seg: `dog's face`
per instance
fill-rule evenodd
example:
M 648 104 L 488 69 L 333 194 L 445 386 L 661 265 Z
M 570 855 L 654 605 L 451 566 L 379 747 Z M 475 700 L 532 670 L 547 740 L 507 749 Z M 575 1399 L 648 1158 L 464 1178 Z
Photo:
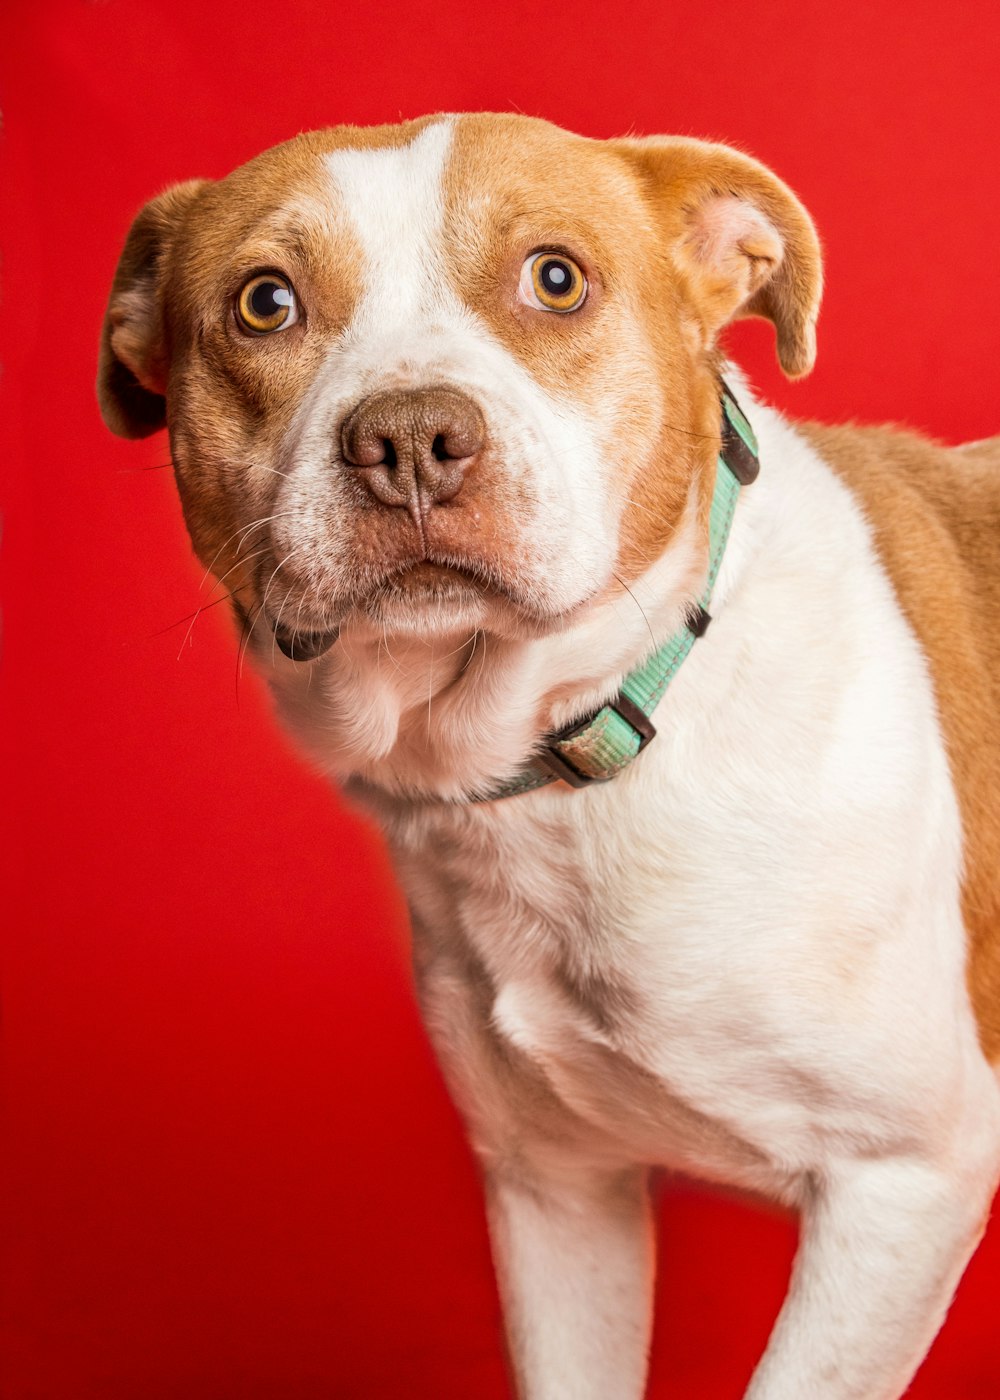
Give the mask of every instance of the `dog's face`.
M 231 590 L 240 611 L 301 658 L 320 653 L 344 625 L 394 633 L 485 629 L 515 638 L 562 627 L 591 601 L 626 583 L 662 552 L 687 505 L 707 503 L 719 428 L 714 349 L 720 327 L 738 314 L 761 314 L 776 323 L 780 362 L 793 375 L 811 367 L 820 287 L 819 251 L 809 219 L 789 191 L 759 165 L 722 147 L 665 139 L 594 142 L 520 116 L 460 116 L 367 130 L 341 128 L 305 135 L 262 155 L 224 180 L 178 186 L 149 204 L 133 225 L 117 274 L 105 327 L 99 390 L 107 423 L 124 435 L 141 436 L 168 421 L 179 486 L 196 552 Z

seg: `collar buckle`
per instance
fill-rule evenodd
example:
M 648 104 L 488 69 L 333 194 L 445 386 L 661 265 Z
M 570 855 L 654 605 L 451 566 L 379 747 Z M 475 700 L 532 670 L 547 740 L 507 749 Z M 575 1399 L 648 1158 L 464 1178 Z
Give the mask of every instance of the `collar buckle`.
M 592 726 L 605 711 L 613 711 L 633 730 L 638 739 L 638 745 L 630 756 L 629 761 L 644 749 L 656 734 L 656 730 L 650 719 L 622 690 L 617 696 L 578 721 L 549 737 L 545 746 L 535 757 L 535 762 L 559 779 L 576 788 L 586 787 L 593 783 L 609 781 L 619 771 L 620 763 L 611 768 L 588 772 L 572 761 L 567 753 L 559 746 L 580 736 Z

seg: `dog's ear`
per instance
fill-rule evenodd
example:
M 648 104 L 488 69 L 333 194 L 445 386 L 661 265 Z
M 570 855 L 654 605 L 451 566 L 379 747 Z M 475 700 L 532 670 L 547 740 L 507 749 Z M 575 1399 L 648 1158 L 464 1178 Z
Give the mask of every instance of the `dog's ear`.
M 147 204 L 132 223 L 116 272 L 101 333 L 97 386 L 98 401 L 105 424 L 115 433 L 126 438 L 142 438 L 165 426 L 166 416 L 167 352 L 162 300 L 163 279 L 170 248 L 195 200 L 208 181 L 192 181 L 174 186 Z
M 807 374 L 814 365 L 816 349 L 815 329 L 822 289 L 821 248 L 812 221 L 794 194 L 772 173 L 756 161 L 725 146 L 688 139 L 652 137 L 611 143 L 639 174 L 667 238 L 673 258 L 685 276 L 710 344 L 724 324 L 739 317 L 763 316 L 776 325 L 778 362 L 790 378 Z

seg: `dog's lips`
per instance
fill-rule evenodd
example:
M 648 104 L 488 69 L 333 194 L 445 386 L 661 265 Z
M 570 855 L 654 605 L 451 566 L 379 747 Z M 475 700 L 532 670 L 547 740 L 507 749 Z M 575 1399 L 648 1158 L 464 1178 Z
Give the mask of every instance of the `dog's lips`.
M 497 591 L 472 569 L 458 565 L 440 563 L 428 559 L 415 562 L 389 577 L 381 586 L 381 591 L 404 592 L 408 594 L 425 594 L 429 597 L 439 596 L 442 592 L 469 591 L 480 593 Z
M 332 647 L 339 637 L 339 627 L 330 631 L 314 632 L 288 631 L 276 623 L 273 627 L 274 637 L 277 645 L 285 656 L 294 661 L 311 661 L 322 655 Z
M 469 572 L 460 568 L 422 561 L 402 570 L 381 583 L 377 591 L 382 594 L 394 594 L 412 599 L 421 597 L 440 602 L 445 597 L 489 590 L 488 586 Z M 270 623 L 276 644 L 282 653 L 291 660 L 299 662 L 311 661 L 326 653 L 336 643 L 341 630 L 339 626 L 313 630 L 299 627 L 289 628 L 271 618 Z M 364 612 L 367 599 L 355 600 L 353 607 Z
M 504 625 L 527 629 L 530 635 L 566 627 L 591 600 L 592 594 L 565 613 L 545 614 L 501 582 L 485 576 L 473 566 L 440 562 L 424 558 L 388 573 L 354 596 L 340 597 L 334 610 L 338 618 L 338 625 L 326 621 L 319 627 L 308 619 L 291 627 L 272 617 L 268 620 L 277 648 L 294 662 L 310 662 L 332 649 L 344 627 L 366 624 L 383 629 L 397 625 L 408 631 L 431 622 L 443 625 L 460 615 L 462 625 L 479 625 L 499 607 Z

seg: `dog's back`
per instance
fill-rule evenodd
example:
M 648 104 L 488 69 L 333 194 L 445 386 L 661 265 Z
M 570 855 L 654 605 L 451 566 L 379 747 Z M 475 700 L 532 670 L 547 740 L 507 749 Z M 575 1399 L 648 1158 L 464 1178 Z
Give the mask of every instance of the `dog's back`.
M 949 449 L 896 428 L 827 427 L 808 423 L 801 429 L 862 504 L 873 528 L 876 545 L 901 605 L 928 658 L 962 812 L 966 849 L 963 909 L 970 942 L 970 986 L 984 1048 L 993 1063 L 1000 1057 L 1000 624 L 1000 437 Z

